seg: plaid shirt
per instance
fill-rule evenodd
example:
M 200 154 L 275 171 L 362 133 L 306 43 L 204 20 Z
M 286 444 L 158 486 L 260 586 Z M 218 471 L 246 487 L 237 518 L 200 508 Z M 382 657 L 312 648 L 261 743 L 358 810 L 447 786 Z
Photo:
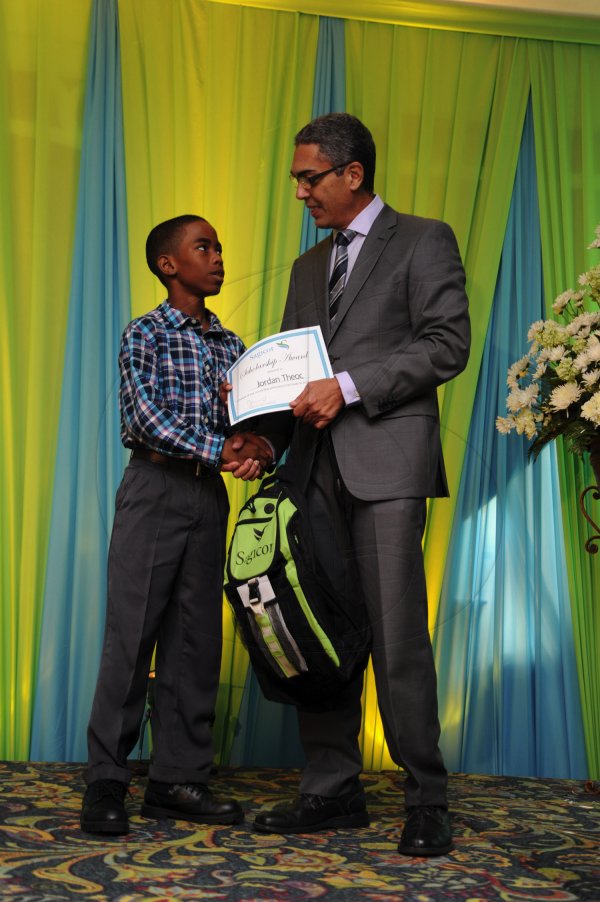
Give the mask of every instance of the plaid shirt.
M 165 302 L 156 309 L 132 321 L 123 334 L 119 358 L 120 380 L 121 440 L 127 448 L 145 447 L 172 456 L 198 459 L 208 466 L 218 466 L 228 426 L 226 408 L 219 399 L 218 387 L 226 378 L 226 371 L 245 349 L 242 341 L 232 332 L 224 328 L 215 314 L 208 312 L 211 327 L 204 333 L 199 322 Z

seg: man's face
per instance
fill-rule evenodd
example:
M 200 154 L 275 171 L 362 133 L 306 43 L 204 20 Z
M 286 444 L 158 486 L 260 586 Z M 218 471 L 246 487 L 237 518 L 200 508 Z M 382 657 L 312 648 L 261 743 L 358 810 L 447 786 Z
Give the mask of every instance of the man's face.
M 356 214 L 357 190 L 362 178 L 357 182 L 357 167 L 348 165 L 342 169 L 342 175 L 331 172 L 325 175 L 312 186 L 297 185 L 296 198 L 304 201 L 318 228 L 344 229 L 350 223 Z M 332 162 L 321 154 L 317 144 L 301 144 L 296 147 L 292 163 L 291 173 L 296 177 L 312 176 L 332 168 Z M 359 166 L 360 174 L 363 168 Z
M 206 221 L 196 221 L 185 225 L 178 248 L 175 252 L 164 256 L 177 274 L 177 281 L 190 293 L 200 297 L 215 295 L 219 293 L 224 280 L 224 270 L 222 248 L 215 229 Z

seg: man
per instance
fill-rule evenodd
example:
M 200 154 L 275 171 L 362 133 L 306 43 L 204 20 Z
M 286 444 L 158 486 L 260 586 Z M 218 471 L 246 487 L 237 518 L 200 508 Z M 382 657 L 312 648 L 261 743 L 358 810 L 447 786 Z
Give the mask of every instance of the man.
M 398 849 L 404 855 L 441 855 L 453 848 L 447 805 L 447 773 L 440 753 L 435 671 L 427 623 L 427 600 L 421 543 L 426 515 L 426 498 L 448 495 L 440 439 L 436 387 L 459 374 L 467 364 L 470 335 L 464 272 L 454 234 L 446 224 L 395 212 L 374 194 L 375 148 L 370 132 L 357 118 L 344 113 L 316 118 L 298 133 L 291 172 L 298 199 L 304 201 L 318 227 L 334 229 L 334 234 L 300 257 L 293 266 L 282 329 L 321 324 L 335 376 L 311 382 L 291 405 L 297 421 L 288 462 L 313 458 L 308 500 L 319 547 L 340 587 L 352 592 L 344 562 L 327 554 L 332 528 L 342 541 L 348 531 L 373 631 L 372 659 L 385 735 L 392 758 L 404 768 L 407 817 Z M 295 833 L 369 825 L 365 798 L 358 779 L 362 764 L 359 748 L 361 678 L 351 686 L 332 711 L 319 712 L 298 710 L 300 733 L 307 760 L 296 802 L 256 815 L 255 828 L 264 832 Z

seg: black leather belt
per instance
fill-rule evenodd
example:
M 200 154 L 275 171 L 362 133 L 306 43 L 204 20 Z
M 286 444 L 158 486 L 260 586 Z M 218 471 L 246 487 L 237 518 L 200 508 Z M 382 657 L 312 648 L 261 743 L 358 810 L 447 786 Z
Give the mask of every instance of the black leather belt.
M 199 460 L 179 458 L 168 456 L 152 450 L 139 448 L 132 451 L 130 459 L 139 459 L 148 461 L 156 465 L 197 478 L 207 478 L 219 475 L 218 470 L 205 466 Z

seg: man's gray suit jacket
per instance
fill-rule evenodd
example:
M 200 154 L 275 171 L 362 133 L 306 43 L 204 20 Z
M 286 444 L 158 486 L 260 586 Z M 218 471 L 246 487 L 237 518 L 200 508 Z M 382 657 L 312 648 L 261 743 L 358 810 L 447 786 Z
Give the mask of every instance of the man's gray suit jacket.
M 398 213 L 385 204 L 364 242 L 348 280 L 334 324 L 330 326 L 328 307 L 329 260 L 333 241 L 330 236 L 295 261 L 281 329 L 290 329 L 321 324 L 334 373 L 348 371 L 360 395 L 360 404 L 345 407 L 329 427 L 341 476 L 349 492 L 360 500 L 373 501 L 393 498 L 446 496 L 448 492 L 440 439 L 437 386 L 453 378 L 466 367 L 471 340 L 464 270 L 452 228 L 443 222 Z M 290 466 L 314 452 L 317 429 L 298 422 L 290 453 Z

